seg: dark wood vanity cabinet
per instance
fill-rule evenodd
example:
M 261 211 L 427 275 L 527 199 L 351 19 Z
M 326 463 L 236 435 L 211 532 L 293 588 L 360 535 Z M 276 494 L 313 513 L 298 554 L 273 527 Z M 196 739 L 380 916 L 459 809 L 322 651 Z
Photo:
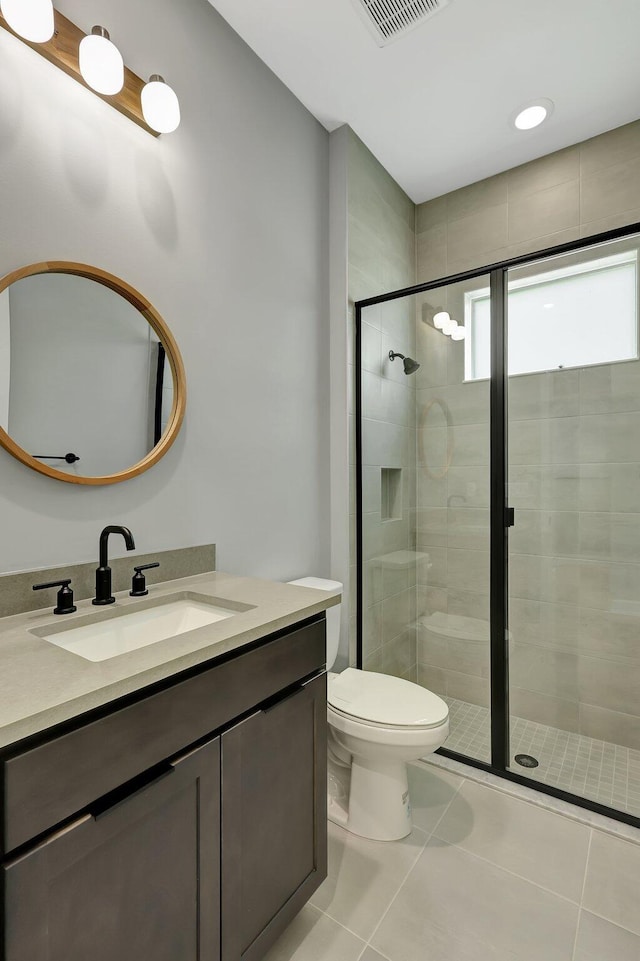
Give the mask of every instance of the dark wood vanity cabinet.
M 258 961 L 326 876 L 326 802 L 326 675 L 321 675 L 273 705 L 255 713 L 221 736 L 222 769 L 222 961 Z
M 220 743 L 219 738 L 174 762 L 164 773 L 131 796 L 94 815 L 88 813 L 7 866 L 5 870 L 6 961 L 174 961 L 216 961 L 219 957 L 219 915 L 215 908 L 219 900 L 219 767 Z
M 326 676 L 324 672 L 324 618 L 285 632 L 218 666 L 214 665 L 115 712 L 1 759 L 4 803 L 2 833 L 3 961 L 258 961 L 326 876 Z M 139 759 L 137 774 L 130 778 L 130 757 L 117 758 L 128 728 L 131 748 Z M 93 791 L 93 800 L 80 810 L 76 800 Z M 174 751 L 176 726 L 183 741 L 183 751 Z M 64 805 L 69 798 L 77 813 L 69 817 Z M 55 784 L 48 783 L 56 764 L 61 764 Z M 49 817 L 50 831 L 40 830 Z

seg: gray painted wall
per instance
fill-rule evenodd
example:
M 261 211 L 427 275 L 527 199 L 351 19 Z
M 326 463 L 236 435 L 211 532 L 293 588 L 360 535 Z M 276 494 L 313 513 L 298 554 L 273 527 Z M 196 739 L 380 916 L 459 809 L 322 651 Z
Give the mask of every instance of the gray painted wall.
M 203 0 L 59 0 L 58 9 L 85 29 L 105 23 L 129 66 L 143 77 L 160 70 L 180 95 L 183 121 L 176 134 L 155 140 L 5 32 L 0 30 L 0 203 L 2 211 L 0 274 L 45 258 L 76 260 L 97 265 L 122 277 L 147 296 L 170 324 L 183 354 L 188 378 L 187 418 L 176 444 L 159 464 L 132 482 L 101 488 L 79 488 L 38 476 L 0 449 L 0 572 L 93 559 L 101 526 L 110 521 L 131 526 L 140 552 L 217 542 L 220 569 L 281 579 L 308 574 L 329 575 L 328 134 Z

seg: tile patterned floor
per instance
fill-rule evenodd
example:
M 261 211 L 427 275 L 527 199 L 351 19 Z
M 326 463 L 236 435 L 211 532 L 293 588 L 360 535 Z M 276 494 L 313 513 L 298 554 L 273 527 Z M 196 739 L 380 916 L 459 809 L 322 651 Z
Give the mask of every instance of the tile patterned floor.
M 531 755 L 539 761 L 539 768 L 525 769 L 513 762 L 513 770 L 580 796 L 586 797 L 620 810 L 640 816 L 640 752 L 580 735 L 567 732 L 512 716 L 511 723 L 511 756 L 522 753 Z M 488 709 L 446 697 L 450 710 L 451 732 L 445 746 L 450 750 L 485 761 L 490 760 L 490 715 Z
M 265 961 L 541 961 L 637 961 L 640 956 L 640 918 L 637 908 L 637 892 L 640 887 L 640 831 L 633 831 L 628 841 L 592 827 L 428 763 L 410 765 L 410 786 L 414 818 L 413 833 L 401 842 L 373 842 L 353 836 L 335 825 L 329 824 L 329 877 L 268 954 Z

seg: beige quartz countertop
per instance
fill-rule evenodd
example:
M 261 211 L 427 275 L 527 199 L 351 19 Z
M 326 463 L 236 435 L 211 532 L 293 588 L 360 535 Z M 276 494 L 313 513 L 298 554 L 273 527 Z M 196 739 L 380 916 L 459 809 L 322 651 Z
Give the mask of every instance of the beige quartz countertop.
M 150 586 L 147 598 L 131 598 L 126 591 L 116 595 L 116 604 L 101 608 L 93 606 L 90 600 L 79 601 L 76 614 L 54 616 L 51 607 L 44 610 L 0 618 L 0 748 L 5 748 L 27 737 L 69 720 L 193 667 L 238 650 L 250 643 L 319 613 L 340 602 L 340 594 L 268 581 L 212 572 Z M 36 634 L 82 625 L 86 620 L 109 619 L 126 610 L 152 606 L 154 599 L 189 592 L 252 607 L 221 621 L 101 662 L 94 663 L 42 639 Z

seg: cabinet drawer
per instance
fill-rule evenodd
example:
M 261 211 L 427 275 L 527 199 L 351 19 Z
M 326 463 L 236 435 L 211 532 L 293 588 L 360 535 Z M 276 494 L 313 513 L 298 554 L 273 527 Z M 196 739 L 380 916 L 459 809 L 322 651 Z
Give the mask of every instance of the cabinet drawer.
M 164 690 L 5 761 L 3 767 L 4 795 L 3 852 L 9 852 L 85 808 L 97 799 L 225 725 L 288 686 L 322 668 L 325 662 L 325 618 L 286 634 Z

